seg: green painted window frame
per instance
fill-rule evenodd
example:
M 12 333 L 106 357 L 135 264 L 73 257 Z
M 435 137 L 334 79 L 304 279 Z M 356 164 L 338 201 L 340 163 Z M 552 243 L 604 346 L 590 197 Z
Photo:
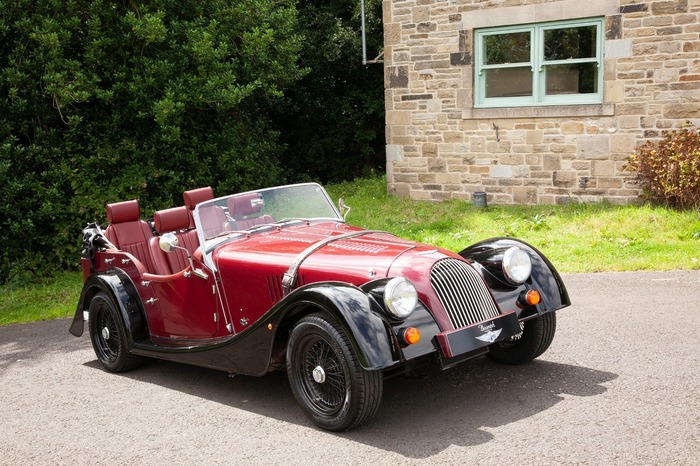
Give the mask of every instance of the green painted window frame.
M 602 104 L 603 100 L 604 17 L 592 18 L 479 29 L 475 33 L 474 108 L 522 107 L 529 106 L 570 105 Z M 545 30 L 595 26 L 596 36 L 595 57 L 548 61 L 545 59 L 544 40 Z M 547 95 L 545 91 L 546 81 L 546 70 L 548 66 L 581 64 L 594 63 L 596 67 L 595 87 L 596 92 L 581 94 L 573 94 Z M 530 32 L 530 61 L 521 63 L 484 64 L 486 58 L 484 38 L 488 36 L 517 33 Z M 530 66 L 532 74 L 532 95 L 508 97 L 486 97 L 486 74 L 491 70 L 514 68 Z

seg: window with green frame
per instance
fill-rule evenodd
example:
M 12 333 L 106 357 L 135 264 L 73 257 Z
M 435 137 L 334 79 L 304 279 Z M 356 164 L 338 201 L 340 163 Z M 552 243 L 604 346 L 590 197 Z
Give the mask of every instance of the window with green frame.
M 603 65 L 603 40 L 604 18 L 564 21 L 475 30 L 475 107 L 495 107 L 592 104 L 602 103 Z

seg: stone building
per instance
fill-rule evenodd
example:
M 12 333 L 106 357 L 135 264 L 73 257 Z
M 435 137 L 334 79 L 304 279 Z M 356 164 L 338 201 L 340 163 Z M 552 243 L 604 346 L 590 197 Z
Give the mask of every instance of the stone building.
M 636 201 L 639 191 L 623 170 L 626 157 L 643 141 L 659 137 L 662 130 L 681 127 L 685 122 L 700 123 L 700 0 L 383 0 L 384 13 L 387 176 L 389 193 L 416 199 L 439 200 L 454 198 L 471 199 L 474 192 L 485 191 L 490 203 L 550 204 L 574 201 L 627 203 Z

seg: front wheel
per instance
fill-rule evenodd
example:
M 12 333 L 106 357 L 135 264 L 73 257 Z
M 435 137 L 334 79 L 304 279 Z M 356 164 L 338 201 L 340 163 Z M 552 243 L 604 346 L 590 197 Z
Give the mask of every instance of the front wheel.
M 89 331 L 92 344 L 97 357 L 107 370 L 111 372 L 124 372 L 135 368 L 143 364 L 145 358 L 129 353 L 127 346 L 127 338 L 125 328 L 120 314 L 114 303 L 106 293 L 99 292 L 92 298 L 89 308 Z
M 549 347 L 554 337 L 556 326 L 556 315 L 553 311 L 538 317 L 521 323 L 523 329 L 522 333 L 503 341 L 490 346 L 487 355 L 489 358 L 496 362 L 513 365 L 520 364 L 533 360 L 545 352 Z
M 324 314 L 312 314 L 301 319 L 291 332 L 287 347 L 287 372 L 292 390 L 302 410 L 318 426 L 331 431 L 347 431 L 368 422 L 377 412 L 381 401 L 383 389 L 383 380 L 381 371 L 369 371 L 362 368 L 345 332 L 336 321 Z

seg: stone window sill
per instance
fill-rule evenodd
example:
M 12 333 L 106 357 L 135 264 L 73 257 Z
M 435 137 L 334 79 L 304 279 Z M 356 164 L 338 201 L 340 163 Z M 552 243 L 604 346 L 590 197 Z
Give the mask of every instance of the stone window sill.
M 462 112 L 462 119 L 468 120 L 475 119 L 501 119 L 524 118 L 545 118 L 568 117 L 595 116 L 614 116 L 615 112 L 615 105 L 611 103 L 603 103 L 605 104 L 583 105 L 564 105 L 521 107 L 485 108 L 476 108 L 464 109 Z

